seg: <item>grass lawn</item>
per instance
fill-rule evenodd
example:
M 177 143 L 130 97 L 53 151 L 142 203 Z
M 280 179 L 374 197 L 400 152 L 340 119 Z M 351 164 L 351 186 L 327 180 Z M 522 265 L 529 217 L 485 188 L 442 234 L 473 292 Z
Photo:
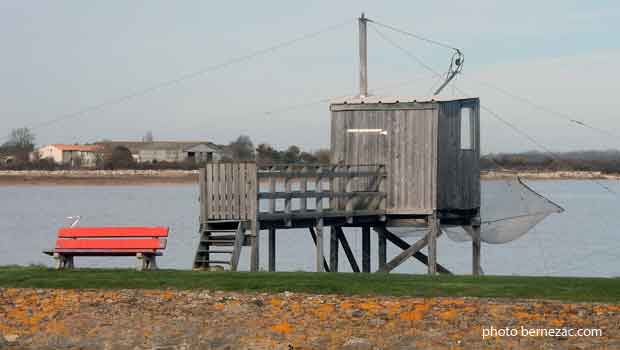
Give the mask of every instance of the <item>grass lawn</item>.
M 39 267 L 0 267 L 0 288 L 109 288 L 176 289 L 206 289 L 236 291 L 277 292 L 285 291 L 330 294 L 381 295 L 430 297 L 439 296 L 454 296 L 513 298 L 534 298 L 570 301 L 592 301 L 620 303 L 620 278 L 525 277 L 515 276 L 437 276 L 394 274 L 313 273 L 309 272 L 280 272 L 274 273 L 260 272 L 256 273 L 244 272 L 201 272 L 177 270 L 164 270 L 148 272 L 139 272 L 127 269 L 80 269 L 65 271 L 60 271 Z

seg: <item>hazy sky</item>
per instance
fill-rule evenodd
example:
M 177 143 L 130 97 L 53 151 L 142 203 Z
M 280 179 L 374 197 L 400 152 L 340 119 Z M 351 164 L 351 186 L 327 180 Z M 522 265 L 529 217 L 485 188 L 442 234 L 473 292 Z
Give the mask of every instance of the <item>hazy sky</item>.
M 225 144 L 241 133 L 251 136 L 255 143 L 267 142 L 280 147 L 294 143 L 312 149 L 329 146 L 329 105 L 323 101 L 282 113 L 264 113 L 286 107 L 357 92 L 357 38 L 355 18 L 364 10 L 369 18 L 461 47 L 466 57 L 465 69 L 455 84 L 553 150 L 620 148 L 620 138 L 601 136 L 507 97 L 475 81 L 486 81 L 620 136 L 620 72 L 620 1 L 242 1 L 0 1 L 0 41 L 2 45 L 0 71 L 0 134 L 7 134 L 12 128 L 37 125 L 65 114 L 169 80 L 346 20 L 351 22 L 333 31 L 295 45 L 140 97 L 68 120 L 35 129 L 38 144 L 88 142 L 105 138 L 138 140 L 151 129 L 156 139 L 206 139 Z M 378 94 L 427 96 L 436 81 L 423 67 L 381 39 L 370 27 L 369 32 L 369 89 Z M 481 118 L 482 152 L 533 150 L 537 148 L 483 111 Z M 383 29 L 381 31 L 443 73 L 447 68 L 451 52 Z M 444 93 L 450 97 L 455 93 L 449 87 Z M 412 83 L 393 87 L 404 80 Z

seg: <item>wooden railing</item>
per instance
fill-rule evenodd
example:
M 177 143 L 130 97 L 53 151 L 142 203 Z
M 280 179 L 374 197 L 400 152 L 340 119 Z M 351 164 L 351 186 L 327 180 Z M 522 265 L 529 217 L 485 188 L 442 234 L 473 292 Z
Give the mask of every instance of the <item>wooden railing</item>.
M 201 223 L 205 223 L 208 220 L 256 220 L 257 208 L 257 167 L 255 162 L 215 162 L 213 163 L 208 163 L 204 169 L 201 169 L 199 181 L 200 187 L 200 202 L 201 210 L 200 215 Z
M 339 216 L 349 218 L 366 215 L 385 215 L 386 195 L 384 180 L 386 176 L 384 165 L 328 165 L 288 164 L 264 166 L 259 167 L 253 162 L 216 162 L 207 164 L 200 174 L 200 187 L 201 223 L 211 220 L 282 220 L 289 222 L 294 219 L 307 219 Z
M 385 200 L 386 194 L 384 189 L 385 167 L 381 165 L 328 165 L 285 164 L 261 167 L 258 169 L 259 193 L 259 208 L 258 219 L 262 220 L 318 218 L 332 216 L 343 216 L 349 218 L 354 216 L 369 215 L 383 215 L 385 211 Z

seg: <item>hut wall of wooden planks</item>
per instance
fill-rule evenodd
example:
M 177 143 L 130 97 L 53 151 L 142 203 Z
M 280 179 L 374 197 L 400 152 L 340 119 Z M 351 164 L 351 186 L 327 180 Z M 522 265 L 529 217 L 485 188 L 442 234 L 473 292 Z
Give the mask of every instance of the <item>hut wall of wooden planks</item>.
M 332 162 L 336 164 L 385 164 L 387 173 L 387 213 L 397 215 L 429 215 L 436 211 L 446 212 L 467 210 L 476 211 L 480 206 L 479 155 L 479 100 L 475 98 L 466 99 L 418 101 L 412 98 L 392 97 L 383 98 L 373 96 L 346 98 L 331 103 L 331 142 Z

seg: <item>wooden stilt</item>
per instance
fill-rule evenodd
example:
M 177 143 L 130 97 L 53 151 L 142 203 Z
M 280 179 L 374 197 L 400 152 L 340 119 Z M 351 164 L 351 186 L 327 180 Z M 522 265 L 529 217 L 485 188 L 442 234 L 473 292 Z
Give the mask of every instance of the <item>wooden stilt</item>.
M 250 271 L 257 272 L 259 269 L 259 239 L 260 227 L 258 221 L 254 220 L 251 224 L 252 236 L 251 246 L 250 267 Z
M 311 227 L 309 227 L 309 230 L 312 238 L 316 248 L 317 245 L 317 237 L 316 233 L 315 228 Z M 330 268 L 325 258 L 323 258 L 323 266 L 325 271 L 328 272 L 330 271 Z
M 386 238 L 384 233 L 380 231 L 377 231 L 378 237 L 378 269 L 381 270 L 386 265 L 387 259 L 387 243 Z
M 428 275 L 435 275 L 437 272 L 437 264 L 436 266 L 437 258 L 437 238 L 439 231 L 439 221 L 437 217 L 437 213 L 435 211 L 428 219 L 429 230 L 428 237 Z
M 355 258 L 355 257 L 349 245 L 345 235 L 341 227 L 337 226 L 335 229 L 337 233 L 340 242 L 350 264 L 353 271 L 354 272 L 360 272 L 360 270 Z
M 472 274 L 475 276 L 479 276 L 481 273 L 481 239 L 480 235 L 481 231 L 481 227 L 478 223 L 478 225 L 473 225 L 472 228 Z
M 323 219 L 318 219 L 316 226 L 316 243 L 315 241 L 316 249 L 316 272 L 324 272 L 330 270 L 325 268 L 324 264 L 326 264 L 324 257 L 323 233 Z
M 371 253 L 370 248 L 371 250 L 370 244 L 371 246 L 370 239 L 370 226 L 364 225 L 366 226 L 362 226 L 362 271 L 369 274 L 371 267 Z
M 329 272 L 338 272 L 339 243 L 338 239 L 338 235 L 336 230 L 334 226 L 331 226 L 330 233 L 330 255 Z
M 274 227 L 270 227 L 269 229 L 268 240 L 268 252 L 269 256 L 268 263 L 268 271 L 273 272 L 276 270 L 276 228 Z
M 373 227 L 375 231 L 383 233 L 386 238 L 392 243 L 400 248 L 404 250 L 408 249 L 410 246 L 407 242 L 403 240 L 382 226 Z M 418 250 L 412 257 L 416 259 L 426 265 L 428 265 L 428 257 L 424 254 Z M 436 263 L 438 272 L 448 274 L 452 274 L 449 270 L 438 263 Z

